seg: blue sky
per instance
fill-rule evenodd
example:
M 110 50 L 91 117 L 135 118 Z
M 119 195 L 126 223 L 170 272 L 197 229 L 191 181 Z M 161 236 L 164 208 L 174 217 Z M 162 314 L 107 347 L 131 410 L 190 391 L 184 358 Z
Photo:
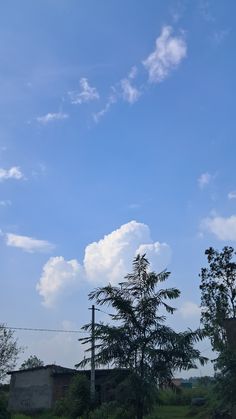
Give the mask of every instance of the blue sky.
M 13 326 L 79 329 L 89 318 L 87 293 L 93 288 L 111 281 L 115 284 L 129 271 L 132 259 L 138 251 L 146 252 L 154 269 L 159 270 L 167 267 L 172 273 L 167 285 L 176 285 L 183 292 L 177 304 L 178 310 L 171 324 L 180 329 L 199 326 L 199 271 L 205 263 L 204 250 L 211 245 L 219 249 L 228 244 L 234 245 L 236 237 L 235 120 L 234 94 L 236 69 L 234 16 L 236 7 L 233 1 L 142 1 L 43 0 L 35 2 L 23 0 L 1 3 L 0 24 L 0 240 L 1 321 Z M 35 353 L 46 362 L 72 366 L 83 356 L 83 350 L 74 335 L 44 334 L 17 331 L 20 344 L 27 346 L 23 358 Z M 201 344 L 205 355 L 209 354 L 209 342 Z M 210 365 L 202 373 L 210 373 Z

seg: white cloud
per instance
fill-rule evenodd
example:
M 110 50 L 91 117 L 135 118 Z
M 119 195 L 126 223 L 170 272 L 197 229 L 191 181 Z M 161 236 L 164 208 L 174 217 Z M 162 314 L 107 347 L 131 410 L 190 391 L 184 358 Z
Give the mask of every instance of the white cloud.
M 58 298 L 63 294 L 72 292 L 78 285 L 81 279 L 83 274 L 82 269 L 77 260 L 73 259 L 73 260 L 66 261 L 61 255 L 56 257 L 51 257 L 45 265 L 44 265 L 42 274 L 36 288 L 39 293 L 44 299 L 43 304 L 48 307 L 52 307 L 55 303 Z
M 201 189 L 202 189 L 210 183 L 213 178 L 213 176 L 207 172 L 202 174 L 201 174 L 199 178 L 198 179 L 198 184 Z
M 64 120 L 68 118 L 69 116 L 68 114 L 60 112 L 56 113 L 49 113 L 43 116 L 38 117 L 36 118 L 38 122 L 45 125 L 51 122 L 59 120 Z
M 236 199 L 236 191 L 232 191 L 228 193 L 228 199 L 233 200 L 231 199 Z
M 13 234 L 11 233 L 7 233 L 6 236 L 6 242 L 7 246 L 16 247 L 21 249 L 29 253 L 40 252 L 47 252 L 52 250 L 54 246 L 50 243 L 47 241 L 43 240 L 39 240 L 31 237 Z
M 96 88 L 89 85 L 87 78 L 81 78 L 80 81 L 80 85 L 81 89 L 79 92 L 75 91 L 72 91 L 68 92 L 69 98 L 70 96 L 71 103 L 76 105 L 79 104 L 85 103 L 99 99 L 99 94 Z
M 9 200 L 1 200 L 0 202 L 0 206 L 3 207 L 11 206 L 12 202 Z
M 201 312 L 201 308 L 195 303 L 190 301 L 185 301 L 179 309 L 179 312 L 184 319 L 187 319 L 191 317 L 200 317 Z
M 143 65 L 147 70 L 149 74 L 149 81 L 155 83 L 161 82 L 169 75 L 171 71 L 177 67 L 186 56 L 187 52 L 187 46 L 185 40 L 183 36 L 172 36 L 173 29 L 169 26 L 165 26 L 162 30 L 161 34 L 156 40 L 156 46 L 155 51 L 148 56 L 146 60 L 143 61 Z
M 60 296 L 71 293 L 81 282 L 85 281 L 90 282 L 94 285 L 105 285 L 108 283 L 116 284 L 123 280 L 124 276 L 132 270 L 132 263 L 133 259 L 138 252 L 142 253 L 146 253 L 151 265 L 151 269 L 155 270 L 159 272 L 166 268 L 170 260 L 170 247 L 165 243 L 153 242 L 150 235 L 149 227 L 145 224 L 132 221 L 105 236 L 101 240 L 89 244 L 85 249 L 83 264 L 79 264 L 77 260 L 66 261 L 62 256 L 56 257 L 51 257 L 45 265 L 40 279 L 37 285 L 37 290 L 44 300 L 44 305 L 49 307 L 53 305 Z
M 111 88 L 112 92 L 108 98 L 107 102 L 104 107 L 103 109 L 102 109 L 98 112 L 93 114 L 93 118 L 96 123 L 100 122 L 99 121 L 110 109 L 117 101 L 117 93 L 114 87 Z
M 236 239 L 236 215 L 233 215 L 229 217 L 225 217 L 215 216 L 207 218 L 204 219 L 201 224 L 201 228 L 205 229 L 214 234 L 218 239 L 223 240 L 230 240 L 235 241 Z
M 15 166 L 8 169 L 6 169 L 0 168 L 0 182 L 6 180 L 10 179 L 14 179 L 19 180 L 24 178 L 23 172 L 22 174 L 20 167 Z
M 140 92 L 137 88 L 133 86 L 128 78 L 121 80 L 122 95 L 123 99 L 131 104 L 135 103 L 139 98 L 141 93 Z
M 84 269 L 88 280 L 95 283 L 97 282 L 105 284 L 109 282 L 114 283 L 121 281 L 126 274 L 131 270 L 133 257 L 136 255 L 138 250 L 145 251 L 149 254 L 151 264 L 159 270 L 163 270 L 169 262 L 170 256 L 170 247 L 164 243 L 161 244 L 157 242 L 154 244 L 151 238 L 149 227 L 145 224 L 132 221 L 121 226 L 120 228 L 105 236 L 100 241 L 92 243 L 85 248 Z
M 159 272 L 167 268 L 168 265 L 170 261 L 171 255 L 171 251 L 169 246 L 165 243 L 162 243 L 157 242 L 149 244 L 144 244 L 140 245 L 136 252 L 136 254 L 146 254 L 148 259 L 150 262 L 150 269 L 154 271 Z
M 128 77 L 129 79 L 133 80 L 137 75 L 138 71 L 136 66 L 133 66 L 130 71 Z

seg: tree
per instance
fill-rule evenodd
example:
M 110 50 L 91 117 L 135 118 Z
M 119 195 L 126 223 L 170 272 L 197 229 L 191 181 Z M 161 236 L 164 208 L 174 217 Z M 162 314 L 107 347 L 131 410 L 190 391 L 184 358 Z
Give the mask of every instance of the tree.
M 19 354 L 22 349 L 17 345 L 17 341 L 14 337 L 14 332 L 11 330 L 7 329 L 5 325 L 4 324 L 0 324 L 0 383 L 6 376 L 8 371 L 9 371 L 14 368 L 17 359 Z
M 74 419 L 81 417 L 81 415 L 85 414 L 89 411 L 90 403 L 90 398 L 89 381 L 86 376 L 81 374 L 76 374 L 73 378 L 65 398 L 58 401 L 55 408 L 55 414 L 59 416 L 65 416 Z
M 229 345 L 225 328 L 225 319 L 236 319 L 236 263 L 233 259 L 236 253 L 232 247 L 226 245 L 221 252 L 210 247 L 205 252 L 209 264 L 208 268 L 202 268 L 200 273 L 201 281 L 200 290 L 201 288 L 201 304 L 202 308 L 201 321 L 204 327 L 206 334 L 210 338 L 213 350 L 219 352 L 214 365 L 216 373 L 215 377 L 216 381 L 215 391 L 218 395 L 218 399 L 224 407 L 228 406 L 231 412 L 235 411 L 236 405 L 235 401 L 236 387 L 236 351 Z
M 224 326 L 224 320 L 236 317 L 236 262 L 232 261 L 236 253 L 232 247 L 227 246 L 220 252 L 210 247 L 204 252 L 207 256 L 209 267 L 201 269 L 200 278 L 201 276 L 201 283 L 200 287 L 201 291 L 201 305 L 202 309 L 201 320 L 207 334 L 210 338 L 213 350 L 220 352 L 225 349 L 227 341 Z
M 45 363 L 41 360 L 35 355 L 31 355 L 28 359 L 23 362 L 20 368 L 20 370 L 28 369 L 33 368 L 42 367 L 44 364 Z
M 97 366 L 109 364 L 115 367 L 128 369 L 131 375 L 132 387 L 135 397 L 134 401 L 137 419 L 142 419 L 147 403 L 150 403 L 150 396 L 151 390 L 156 390 L 157 384 L 162 385 L 171 382 L 174 370 L 195 368 L 197 360 L 204 364 L 206 358 L 202 357 L 199 351 L 192 346 L 195 342 L 203 337 L 199 330 L 194 332 L 190 330 L 181 333 L 177 333 L 165 324 L 166 317 L 161 310 L 163 309 L 168 313 L 173 314 L 176 309 L 167 302 L 180 296 L 180 291 L 175 288 L 163 289 L 158 286 L 169 277 L 170 273 L 165 271 L 158 274 L 149 270 L 149 263 L 145 256 L 138 255 L 133 262 L 133 272 L 125 277 L 124 281 L 117 286 L 108 285 L 94 290 L 89 294 L 89 298 L 95 300 L 97 305 L 108 305 L 114 309 L 114 314 L 109 315 L 113 324 L 95 323 L 96 352 L 95 361 Z M 76 366 L 82 367 L 91 361 L 89 357 L 81 362 Z M 91 343 L 91 338 L 82 338 L 81 341 L 85 344 Z M 83 329 L 91 332 L 91 324 L 86 324 Z

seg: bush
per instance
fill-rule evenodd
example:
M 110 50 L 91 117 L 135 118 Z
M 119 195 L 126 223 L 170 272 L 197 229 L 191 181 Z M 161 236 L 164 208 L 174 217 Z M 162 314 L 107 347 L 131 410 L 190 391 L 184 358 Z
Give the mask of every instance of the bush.
M 108 403 L 103 403 L 100 407 L 89 413 L 89 415 L 83 417 L 83 419 L 122 419 L 132 419 L 135 417 L 134 412 L 130 409 L 123 407 L 119 407 L 116 402 L 112 402 Z
M 83 375 L 77 374 L 73 379 L 68 391 L 67 395 L 64 399 L 57 402 L 54 411 L 55 415 L 62 416 L 66 416 L 73 419 L 80 416 L 89 410 L 90 404 L 90 399 L 89 382 L 87 378 Z
M 7 407 L 8 401 L 6 393 L 2 392 L 0 394 L 0 419 L 6 419 L 10 418 L 10 415 L 8 411 L 7 412 Z
M 195 387 L 197 388 L 189 389 L 182 389 L 170 390 L 172 389 L 161 390 L 159 394 L 159 403 L 165 405 L 190 405 L 191 403 L 192 398 L 201 397 L 206 397 L 209 395 L 209 391 L 207 388 L 199 387 Z

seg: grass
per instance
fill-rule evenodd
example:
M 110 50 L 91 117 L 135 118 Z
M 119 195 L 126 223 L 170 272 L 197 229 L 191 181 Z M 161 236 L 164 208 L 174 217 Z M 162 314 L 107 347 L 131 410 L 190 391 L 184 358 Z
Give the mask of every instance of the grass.
M 150 415 L 145 419 L 182 419 L 186 418 L 203 419 L 209 419 L 209 416 L 205 413 L 204 412 L 205 409 L 201 408 L 192 408 L 192 407 L 188 405 L 186 406 L 182 406 L 169 405 L 165 406 L 158 406 L 155 411 L 155 412 Z

